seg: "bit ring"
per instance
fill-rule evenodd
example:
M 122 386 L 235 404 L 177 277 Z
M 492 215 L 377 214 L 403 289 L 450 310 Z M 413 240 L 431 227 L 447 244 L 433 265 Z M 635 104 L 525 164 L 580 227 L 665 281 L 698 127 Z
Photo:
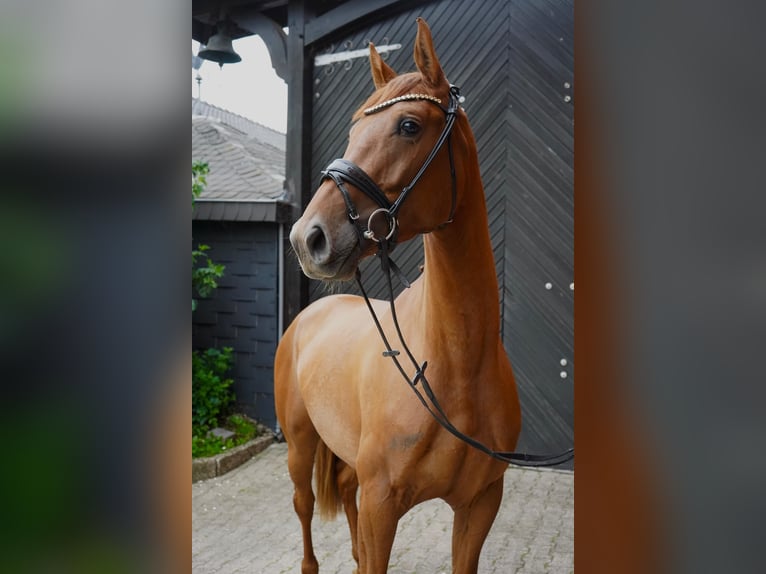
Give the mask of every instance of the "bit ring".
M 397 228 L 397 219 L 385 208 L 378 208 L 369 215 L 367 226 L 367 230 L 365 230 L 363 234 L 365 238 L 380 244 L 381 239 L 377 238 L 372 230 L 371 224 L 375 216 L 380 213 L 384 213 L 387 218 L 387 222 L 389 226 L 390 230 L 384 239 L 389 240 L 392 238 Z

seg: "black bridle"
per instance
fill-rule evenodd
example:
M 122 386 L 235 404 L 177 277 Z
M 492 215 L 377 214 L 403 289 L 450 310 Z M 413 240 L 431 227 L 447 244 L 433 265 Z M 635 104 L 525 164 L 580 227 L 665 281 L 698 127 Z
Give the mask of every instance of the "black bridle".
M 415 100 L 430 101 L 439 107 L 446 115 L 445 126 L 431 151 L 409 184 L 403 187 L 396 200 L 391 204 L 386 195 L 361 167 L 348 160 L 340 158 L 333 160 L 322 173 L 322 179 L 332 179 L 342 194 L 347 210 L 347 215 L 360 237 L 360 244 L 362 238 L 376 242 L 387 241 L 392 248 L 395 244 L 398 226 L 397 216 L 402 205 L 421 178 L 446 141 L 447 143 L 450 164 L 452 199 L 451 209 L 447 220 L 438 227 L 442 227 L 452 222 L 456 203 L 456 178 L 453 153 L 450 137 L 462 98 L 458 86 L 450 86 L 448 108 L 442 107 L 440 99 L 427 94 L 408 94 L 385 101 L 364 111 L 365 115 L 373 114 L 400 101 Z M 376 203 L 379 207 L 369 215 L 366 229 L 359 226 L 359 215 L 349 195 L 345 182 L 351 183 Z M 372 230 L 372 219 L 382 214 L 386 216 L 389 231 L 385 237 L 378 238 Z
M 396 273 L 406 287 L 411 286 L 389 255 L 396 243 L 398 227 L 397 216 L 402 205 L 445 143 L 447 143 L 450 164 L 452 203 L 448 219 L 436 228 L 441 228 L 452 222 L 456 204 L 456 177 L 451 139 L 451 134 L 460 105 L 463 100 L 458 87 L 453 85 L 449 88 L 449 100 L 447 108 L 442 107 L 439 98 L 426 94 L 408 94 L 383 102 L 364 111 L 366 116 L 401 101 L 410 100 L 432 101 L 446 114 L 445 125 L 433 148 L 410 183 L 404 187 L 395 201 L 391 203 L 381 189 L 363 169 L 347 159 L 334 159 L 322 173 L 322 179 L 332 179 L 341 193 L 346 205 L 348 218 L 356 230 L 361 246 L 364 239 L 375 241 L 379 247 L 377 252 L 388 287 L 390 309 L 397 336 L 416 373 L 411 379 L 399 362 L 400 351 L 392 348 L 362 284 L 360 269 L 356 270 L 356 280 L 386 349 L 382 356 L 391 358 L 402 376 L 426 409 L 439 424 L 454 436 L 488 455 L 503 462 L 520 466 L 554 466 L 574 458 L 574 448 L 555 455 L 539 455 L 523 453 L 496 451 L 459 431 L 450 421 L 438 401 L 425 375 L 427 361 L 420 364 L 414 357 L 404 339 L 397 318 L 391 272 Z M 366 229 L 359 226 L 359 215 L 344 183 L 351 183 L 379 206 L 368 218 Z M 373 218 L 385 214 L 389 231 L 384 237 L 377 237 L 372 229 Z M 420 382 L 423 392 L 417 387 Z

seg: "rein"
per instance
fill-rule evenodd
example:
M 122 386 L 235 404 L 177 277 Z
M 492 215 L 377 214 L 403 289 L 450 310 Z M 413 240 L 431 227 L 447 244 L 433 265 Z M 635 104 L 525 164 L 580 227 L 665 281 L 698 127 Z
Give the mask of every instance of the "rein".
M 391 358 L 402 376 L 424 407 L 440 425 L 454 436 L 476 449 L 502 462 L 524 467 L 553 466 L 566 462 L 574 457 L 573 447 L 556 455 L 541 455 L 493 450 L 477 440 L 461 432 L 451 423 L 437 399 L 426 377 L 427 360 L 421 364 L 416 360 L 405 341 L 399 325 L 394 300 L 394 293 L 391 274 L 395 273 L 407 288 L 410 284 L 388 254 L 396 246 L 396 234 L 398 227 L 396 216 L 404 201 L 422 176 L 446 141 L 448 146 L 452 187 L 452 204 L 448 220 L 436 228 L 440 229 L 453 221 L 456 202 L 456 177 L 450 136 L 460 104 L 464 100 L 457 86 L 450 86 L 448 108 L 443 108 L 439 99 L 426 94 L 409 94 L 388 100 L 364 111 L 366 116 L 403 100 L 421 100 L 432 101 L 446 113 L 445 126 L 434 147 L 410 183 L 404 187 L 395 202 L 391 203 L 377 184 L 359 166 L 345 159 L 335 159 L 322 173 L 322 179 L 328 178 L 333 180 L 343 196 L 349 219 L 359 235 L 360 244 L 363 238 L 377 242 L 381 267 L 387 282 L 390 309 L 397 336 L 409 360 L 415 369 L 414 379 L 409 376 L 399 360 L 400 351 L 392 347 L 380 323 L 361 280 L 361 271 L 357 268 L 355 278 L 378 331 L 386 349 L 382 356 Z M 359 215 L 343 182 L 349 182 L 380 206 L 369 216 L 366 229 L 361 229 L 358 224 Z M 386 216 L 390 231 L 383 237 L 376 237 L 372 229 L 373 219 L 381 214 Z

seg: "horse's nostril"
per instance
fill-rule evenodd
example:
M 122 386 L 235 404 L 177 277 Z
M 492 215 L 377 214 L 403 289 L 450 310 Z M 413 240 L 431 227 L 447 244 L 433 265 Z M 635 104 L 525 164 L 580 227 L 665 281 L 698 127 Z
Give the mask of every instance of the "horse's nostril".
M 325 261 L 329 255 L 329 251 L 327 238 L 321 227 L 315 225 L 311 228 L 306 237 L 306 245 L 309 253 L 316 263 L 320 263 Z

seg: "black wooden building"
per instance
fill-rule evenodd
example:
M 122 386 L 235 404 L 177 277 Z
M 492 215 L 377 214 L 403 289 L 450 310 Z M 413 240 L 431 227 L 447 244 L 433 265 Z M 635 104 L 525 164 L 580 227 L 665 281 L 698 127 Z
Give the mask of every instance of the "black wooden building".
M 198 308 L 192 315 L 192 345 L 197 349 L 232 347 L 234 351 L 233 377 L 237 409 L 271 427 L 277 425 L 273 404 L 273 358 L 282 328 L 280 289 L 282 284 L 283 248 L 282 234 L 291 212 L 290 206 L 283 201 L 285 136 L 242 117 L 193 98 L 192 103 L 192 159 L 209 163 L 207 186 L 195 203 L 192 225 L 193 248 L 202 243 L 210 247 L 208 254 L 217 263 L 225 265 L 225 272 L 212 296 L 198 301 Z
M 573 0 L 448 0 L 418 1 L 354 0 L 346 2 L 232 1 L 227 12 L 238 28 L 234 36 L 260 33 L 268 43 L 275 69 L 289 82 L 286 188 L 297 217 L 318 184 L 320 170 L 343 152 L 352 114 L 373 89 L 366 54 L 368 41 L 383 49 L 389 65 L 399 72 L 413 70 L 412 53 L 417 15 L 429 22 L 439 58 L 450 82 L 459 85 L 466 98 L 464 105 L 477 140 L 500 290 L 503 342 L 512 362 L 519 387 L 524 421 L 518 449 L 540 452 L 559 451 L 573 445 L 574 324 L 573 239 Z M 305 279 L 295 266 L 285 268 L 283 309 L 286 325 L 302 307 L 326 292 Z M 193 37 L 203 43 L 212 32 L 219 13 L 211 10 L 212 3 L 194 1 Z M 398 248 L 395 259 L 406 274 L 414 278 L 423 255 L 419 240 Z M 382 295 L 381 275 L 372 265 L 363 268 L 372 295 Z M 280 34 L 279 26 L 288 26 L 289 35 Z

